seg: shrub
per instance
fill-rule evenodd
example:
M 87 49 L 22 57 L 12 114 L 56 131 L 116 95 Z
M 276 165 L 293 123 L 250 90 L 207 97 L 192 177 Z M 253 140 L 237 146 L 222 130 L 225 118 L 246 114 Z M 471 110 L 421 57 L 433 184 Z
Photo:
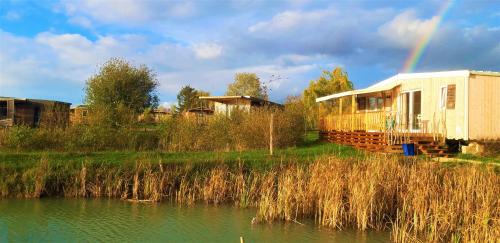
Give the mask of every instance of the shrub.
M 303 140 L 303 133 L 304 121 L 302 112 L 299 108 L 292 106 L 287 106 L 283 109 L 254 109 L 250 112 L 235 109 L 229 117 L 222 115 L 217 115 L 201 119 L 194 117 L 179 116 L 166 119 L 156 126 L 141 127 L 138 123 L 131 123 L 125 126 L 118 126 L 104 122 L 90 119 L 89 124 L 80 124 L 65 128 L 32 128 L 24 126 L 16 126 L 0 131 L 0 148 L 23 150 L 58 150 L 81 151 L 122 150 L 150 150 L 177 151 L 218 151 L 258 149 L 267 148 L 269 144 L 269 130 L 271 113 L 274 117 L 273 136 L 274 146 L 278 148 L 296 145 Z

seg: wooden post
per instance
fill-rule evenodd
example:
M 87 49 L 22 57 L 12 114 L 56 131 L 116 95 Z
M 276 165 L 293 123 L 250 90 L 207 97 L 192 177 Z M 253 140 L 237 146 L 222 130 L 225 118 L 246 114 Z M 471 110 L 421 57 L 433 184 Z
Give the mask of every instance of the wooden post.
M 351 131 L 355 130 L 354 129 L 355 116 L 354 118 L 354 116 L 356 108 L 356 100 L 355 95 L 352 95 L 351 98 Z
M 273 155 L 273 122 L 274 114 L 271 114 L 270 119 L 270 126 L 269 133 L 270 137 L 269 135 L 270 140 L 269 143 L 270 155 Z
M 341 96 L 339 99 L 339 113 L 340 117 L 339 115 L 340 121 L 339 119 L 340 130 L 344 130 L 345 128 L 341 125 L 343 124 L 342 109 L 343 103 L 343 99 Z
M 326 127 L 325 123 L 327 115 L 324 111 L 324 105 L 321 101 L 319 104 L 318 102 L 318 109 L 317 126 L 320 131 L 327 130 Z M 306 118 L 305 120 L 305 134 L 307 134 L 307 124 L 308 120 Z
M 240 243 L 244 243 L 244 239 L 243 236 L 240 236 Z
M 386 119 L 386 108 L 385 110 L 386 104 L 386 95 L 384 91 L 382 91 L 381 94 L 383 100 L 382 104 L 381 113 L 382 119 L 378 122 L 382 122 L 382 124 L 378 124 L 383 128 L 381 130 L 385 132 L 387 130 Z
M 365 109 L 364 119 L 365 123 L 365 132 L 369 131 L 368 130 L 368 110 L 370 109 Z M 369 97 L 365 97 L 366 107 L 369 108 Z

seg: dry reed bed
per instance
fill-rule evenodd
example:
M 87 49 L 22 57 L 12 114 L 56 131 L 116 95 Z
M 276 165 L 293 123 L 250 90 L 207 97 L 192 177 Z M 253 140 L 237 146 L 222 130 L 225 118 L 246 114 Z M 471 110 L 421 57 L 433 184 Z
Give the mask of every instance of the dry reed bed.
M 486 166 L 464 165 L 446 167 L 433 162 L 372 156 L 359 161 L 325 158 L 310 164 L 292 163 L 277 165 L 267 170 L 254 170 L 243 163 L 233 167 L 222 164 L 195 165 L 191 164 L 167 164 L 139 161 L 134 165 L 86 164 L 70 166 L 52 166 L 47 160 L 43 160 L 34 168 L 14 169 L 4 166 L 0 167 L 0 192 L 2 197 L 35 197 L 61 195 L 68 197 L 104 197 L 128 199 L 169 200 L 188 205 L 197 202 L 203 202 L 211 204 L 231 203 L 239 207 L 257 207 L 257 221 L 271 221 L 275 220 L 298 221 L 304 218 L 313 218 L 321 226 L 341 229 L 345 228 L 391 230 L 392 239 L 397 242 L 432 241 L 494 242 L 500 238 L 500 179 L 498 171 Z

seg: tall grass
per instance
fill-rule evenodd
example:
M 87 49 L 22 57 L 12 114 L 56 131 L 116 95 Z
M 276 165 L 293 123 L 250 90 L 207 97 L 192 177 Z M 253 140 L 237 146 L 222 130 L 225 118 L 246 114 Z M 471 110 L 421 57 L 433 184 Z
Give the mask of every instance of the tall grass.
M 446 241 L 483 242 L 494 242 L 500 238 L 500 173 L 489 167 L 477 165 L 459 165 L 452 167 L 429 161 L 380 156 L 370 156 L 363 159 L 352 159 L 324 158 L 311 163 L 292 162 L 288 163 L 278 163 L 268 169 L 258 170 L 243 162 L 237 164 L 203 163 L 163 163 L 153 158 L 138 160 L 132 163 L 80 163 L 52 164 L 46 158 L 34 166 L 20 167 L 10 164 L 0 165 L 0 192 L 2 197 L 38 197 L 51 196 L 80 197 L 103 197 L 160 201 L 171 201 L 185 205 L 201 202 L 209 204 L 232 204 L 238 207 L 257 207 L 256 220 L 263 222 L 281 220 L 298 222 L 306 218 L 313 218 L 319 226 L 338 229 L 351 228 L 362 230 L 390 230 L 392 239 L 397 242 L 413 242 L 417 241 L 434 242 Z

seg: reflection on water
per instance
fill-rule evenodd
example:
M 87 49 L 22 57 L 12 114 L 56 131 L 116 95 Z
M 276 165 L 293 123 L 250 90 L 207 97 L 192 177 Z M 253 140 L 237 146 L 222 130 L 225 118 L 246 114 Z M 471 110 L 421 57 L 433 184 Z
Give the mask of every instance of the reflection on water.
M 0 199 L 0 242 L 36 242 L 40 241 L 49 242 L 121 242 L 239 242 L 239 237 L 243 236 L 246 242 L 386 242 L 390 240 L 387 232 L 374 232 L 362 233 L 354 231 L 337 231 L 319 228 L 311 222 L 301 225 L 294 223 L 280 223 L 251 225 L 251 220 L 255 215 L 255 209 L 238 209 L 228 206 L 211 206 L 199 205 L 192 207 L 178 207 L 168 203 L 148 204 L 138 204 L 115 200 L 51 199 L 29 200 Z

